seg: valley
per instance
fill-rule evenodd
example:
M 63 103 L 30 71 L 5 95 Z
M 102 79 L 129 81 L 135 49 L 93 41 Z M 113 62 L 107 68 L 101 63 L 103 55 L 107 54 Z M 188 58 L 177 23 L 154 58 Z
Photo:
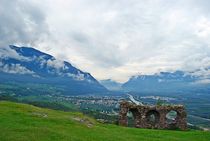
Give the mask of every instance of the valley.
M 123 100 L 131 101 L 130 100 L 126 92 L 113 92 L 95 93 L 83 95 L 62 95 L 62 88 L 59 88 L 48 85 L 38 85 L 26 84 L 27 87 L 11 84 L 0 84 L 0 95 L 10 96 L 9 100 L 15 99 L 14 101 L 31 104 L 36 106 L 49 108 L 58 110 L 67 111 L 76 111 L 81 112 L 96 119 L 101 122 L 106 123 L 110 123 L 117 124 L 118 120 L 119 102 Z M 129 93 L 133 95 L 134 99 L 141 102 L 146 105 L 155 105 L 159 101 L 165 104 L 181 104 L 185 105 L 188 114 L 188 118 L 189 128 L 201 129 L 210 130 L 210 113 L 209 109 L 210 105 L 207 103 L 210 103 L 210 95 L 207 93 L 199 93 L 195 94 L 185 93 L 174 93 L 167 94 L 159 93 L 161 94 L 153 93 Z

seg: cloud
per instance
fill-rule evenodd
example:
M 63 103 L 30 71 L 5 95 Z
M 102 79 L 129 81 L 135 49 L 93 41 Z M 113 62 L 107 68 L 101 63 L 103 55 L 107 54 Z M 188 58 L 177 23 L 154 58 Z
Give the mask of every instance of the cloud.
M 0 19 L 6 19 L 0 25 L 0 33 L 1 41 L 8 42 L 19 42 L 23 44 L 33 44 L 36 48 L 51 54 L 60 59 L 69 61 L 75 66 L 83 70 L 91 73 L 95 77 L 99 79 L 105 79 L 110 78 L 120 81 L 125 81 L 131 76 L 139 73 L 148 74 L 156 73 L 162 71 L 171 71 L 180 70 L 191 71 L 201 69 L 209 68 L 210 64 L 208 63 L 210 56 L 210 10 L 209 12 L 210 3 L 206 0 L 173 0 L 169 1 L 161 0 L 121 0 L 117 1 L 109 0 L 75 0 L 56 0 L 52 2 L 49 0 L 36 1 L 32 0 L 28 2 L 21 0 L 17 0 L 13 2 L 2 0 L 0 8 Z M 13 7 L 10 11 L 7 7 Z
M 1 47 L 0 48 L 0 58 L 3 59 L 11 58 L 23 61 L 28 61 L 31 59 L 20 55 L 14 50 L 7 46 L 5 46 L 7 47 L 3 46 Z
M 204 80 L 200 80 L 194 83 L 198 84 L 210 84 L 210 79 L 202 79 Z
M 78 70 L 78 74 L 67 73 L 67 76 L 79 81 L 83 81 L 86 80 L 84 74 L 81 74 Z M 88 82 L 93 82 L 89 79 L 87 79 Z
M 54 60 L 50 59 L 49 60 L 48 59 L 46 63 L 48 67 L 50 67 L 54 68 L 59 71 L 60 70 L 66 69 L 64 68 L 65 66 L 64 61 L 59 60 L 55 59 Z
M 210 81 L 210 69 L 200 69 L 196 71 L 190 74 L 193 74 L 191 75 L 198 76 L 200 78 L 206 80 L 204 79 L 209 79 Z
M 24 0 L 15 0 L 11 1 L 5 0 L 1 0 L 0 3 L 0 40 L 0 45 L 2 46 L 6 46 L 10 44 L 34 45 L 35 45 L 36 42 L 41 42 L 43 38 L 47 37 L 48 33 L 48 27 L 46 23 L 45 22 L 45 16 L 43 12 L 35 3 Z
M 34 74 L 34 72 L 29 70 L 23 66 L 22 66 L 19 64 L 13 64 L 7 65 L 9 64 L 3 64 L 1 61 L 0 64 L 0 71 L 2 72 L 14 74 Z

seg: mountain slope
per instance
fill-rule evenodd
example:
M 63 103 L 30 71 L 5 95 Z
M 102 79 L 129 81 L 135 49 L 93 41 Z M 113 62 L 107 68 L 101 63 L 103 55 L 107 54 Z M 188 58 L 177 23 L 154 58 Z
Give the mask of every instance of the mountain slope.
M 65 87 L 64 89 L 69 93 L 79 93 L 77 94 L 83 93 L 102 92 L 106 90 L 91 74 L 84 72 L 74 67 L 69 63 L 65 61 L 59 60 L 48 54 L 39 51 L 33 48 L 25 47 L 19 47 L 11 45 L 7 47 L 0 48 L 0 71 L 1 83 L 8 82 L 13 81 L 11 82 L 27 83 L 31 83 L 50 84 Z
M 128 141 L 168 141 L 210 141 L 210 133 L 201 131 L 176 131 L 158 130 L 146 129 L 126 128 L 114 125 L 109 125 L 97 123 L 95 120 L 85 116 L 79 113 L 64 112 L 46 109 L 36 107 L 24 104 L 19 104 L 10 102 L 0 101 L 0 137 L 1 141 L 40 141 L 100 141 L 104 140 L 109 141 Z

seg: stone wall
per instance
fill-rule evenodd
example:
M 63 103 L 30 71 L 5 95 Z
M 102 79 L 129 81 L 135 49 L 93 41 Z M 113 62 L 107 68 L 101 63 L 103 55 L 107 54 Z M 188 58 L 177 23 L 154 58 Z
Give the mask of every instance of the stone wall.
M 127 113 L 130 112 L 132 113 L 134 120 L 135 124 L 134 122 L 136 128 L 146 128 L 165 129 L 177 129 L 186 130 L 187 128 L 186 113 L 185 109 L 183 105 L 178 105 L 156 106 L 152 106 L 144 105 L 144 106 L 133 104 L 129 102 L 125 101 L 124 101 L 120 103 L 119 121 L 119 125 L 124 126 L 128 126 L 128 120 Z M 175 112 L 177 114 L 176 115 L 175 119 L 173 119 L 169 120 L 167 115 L 168 113 L 172 113 L 171 111 Z

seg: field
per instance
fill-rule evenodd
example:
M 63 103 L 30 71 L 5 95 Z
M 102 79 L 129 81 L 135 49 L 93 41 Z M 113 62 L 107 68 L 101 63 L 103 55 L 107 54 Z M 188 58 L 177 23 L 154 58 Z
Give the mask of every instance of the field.
M 97 122 L 93 119 L 85 116 L 80 113 L 66 112 L 40 108 L 29 105 L 3 101 L 0 101 L 0 140 L 3 141 L 67 141 L 129 141 L 169 141 L 210 141 L 210 132 L 206 132 L 193 130 L 189 131 L 178 131 L 160 130 L 140 129 L 121 127 L 114 125 L 102 124 Z

